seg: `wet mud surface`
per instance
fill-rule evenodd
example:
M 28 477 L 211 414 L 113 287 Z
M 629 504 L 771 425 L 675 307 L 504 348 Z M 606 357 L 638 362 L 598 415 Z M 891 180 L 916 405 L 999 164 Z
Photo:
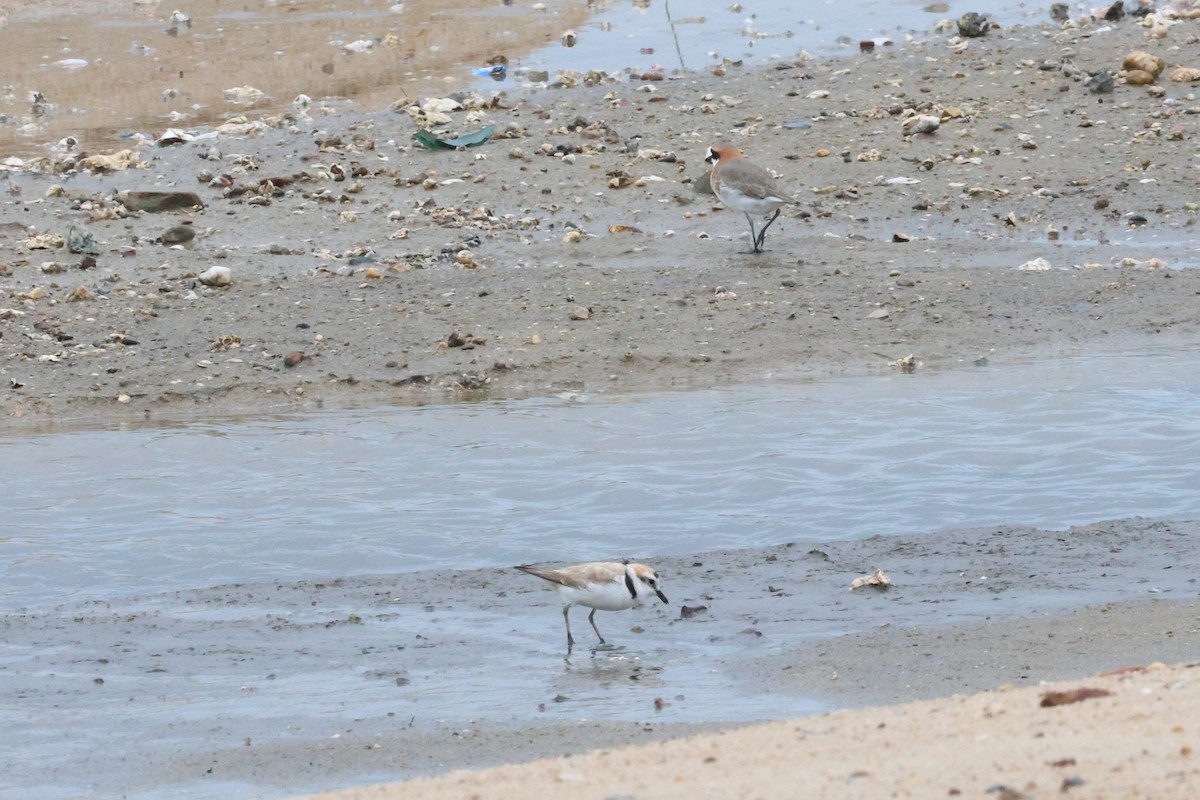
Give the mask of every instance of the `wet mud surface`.
M 1126 52 L 1149 45 L 1143 27 L 1130 22 L 1065 32 L 1019 27 L 956 47 L 948 37 L 842 60 L 786 62 L 773 69 L 722 68 L 721 72 L 461 99 L 463 110 L 443 112 L 423 99 L 375 114 L 325 113 L 320 103 L 206 133 L 178 145 L 138 148 L 113 172 L 85 170 L 80 153 L 30 161 L 4 174 L 6 223 L 0 234 L 0 406 L 10 419 L 65 422 L 308 408 L 331 402 L 419 402 L 580 392 L 624 392 L 891 371 L 910 354 L 919 371 L 1071 352 L 1074 347 L 1194 334 L 1198 291 L 1190 87 L 1165 81 L 1162 94 L 1119 83 L 1111 94 L 1090 93 L 1079 72 L 1118 69 Z M 745 219 L 695 191 L 708 145 L 727 139 L 776 172 L 801 201 L 771 228 L 765 255 L 749 255 Z M 202 211 L 129 212 L 124 191 L 194 191 Z M 479 130 L 494 125 L 490 142 L 460 151 L 427 151 L 411 135 L 425 126 L 449 134 Z M 933 134 L 904 135 L 905 116 L 931 112 L 946 119 Z M 71 226 L 93 238 L 95 256 L 68 252 Z M 206 286 L 197 279 L 215 267 L 228 268 L 230 285 Z M 1183 20 L 1170 31 L 1183 37 L 1195 23 Z
M 781 61 L 774 70 L 725 66 L 720 71 L 459 99 L 464 108 L 442 112 L 414 97 L 386 110 L 359 113 L 321 100 L 214 130 L 199 125 L 177 144 L 137 147 L 105 168 L 93 146 L 5 163 L 0 234 L 0 405 L 10 431 L 353 404 L 642 391 L 894 371 L 912 354 L 917 373 L 1161 340 L 1177 344 L 1198 330 L 1194 179 L 1195 101 L 1190 84 L 1162 81 L 1159 90 L 1117 81 L 1111 94 L 1087 89 L 1087 72 L 1118 69 L 1128 51 L 1145 48 L 1185 66 L 1196 23 L 1182 19 L 1158 39 L 1132 20 L 1073 29 L 1014 28 L 959 46 L 947 36 L 844 60 Z M 206 796 L 278 795 L 627 743 L 770 716 L 908 699 L 1195 657 L 1195 522 L 1127 519 L 1054 533 L 1007 527 L 838 543 L 799 553 L 786 547 L 655 559 L 674 605 L 602 617 L 614 647 L 564 656 L 557 600 L 516 571 L 440 572 L 232 586 L 5 613 L 0 677 L 14 702 L 1 713 L 15 745 L 1 791 L 16 796 L 160 796 L 167 785 Z M 772 227 L 765 255 L 746 255 L 745 220 L 695 191 L 707 146 L 727 139 L 773 170 L 801 201 Z M 132 213 L 121 191 L 195 191 L 202 209 Z M 494 124 L 491 141 L 462 151 L 426 151 L 412 145 L 415 131 L 473 132 Z M 886 594 L 849 593 L 850 579 L 883 567 L 897 584 Z M 915 113 L 938 117 L 937 132 L 905 136 L 902 121 Z M 72 225 L 93 239 L 94 253 L 68 251 Z M 229 286 L 207 286 L 197 278 L 215 266 L 229 268 Z
M 1195 597 L 1196 523 L 1127 519 L 1055 531 L 1005 526 L 823 544 L 703 553 L 684 558 L 645 558 L 659 570 L 672 604 L 597 615 L 610 644 L 595 648 L 583 613 L 574 609 L 578 644 L 568 656 L 557 595 L 516 570 L 437 571 L 314 582 L 245 584 L 9 613 L 1 622 L 6 646 L 0 674 L 16 704 L 4 714 L 16 748 L 4 789 L 50 796 L 150 796 L 172 786 L 196 793 L 271 796 L 410 777 L 673 736 L 752 721 L 1025 684 L 1139 664 L 1193 658 L 1197 637 Z M 853 578 L 882 567 L 894 588 L 849 590 Z

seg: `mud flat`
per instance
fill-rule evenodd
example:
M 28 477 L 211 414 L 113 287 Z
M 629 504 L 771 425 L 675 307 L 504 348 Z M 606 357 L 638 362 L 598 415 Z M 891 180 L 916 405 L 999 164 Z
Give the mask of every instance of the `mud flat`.
M 419 402 L 536 395 L 561 391 L 624 392 L 885 371 L 910 354 L 918 372 L 1069 352 L 1078 347 L 1195 335 L 1200 277 L 1196 257 L 1191 84 L 1161 80 L 1161 91 L 1117 82 L 1112 94 L 1093 94 L 1082 75 L 1120 69 L 1125 54 L 1141 47 L 1177 60 L 1173 47 L 1196 35 L 1197 22 L 1180 19 L 1161 40 L 1129 20 L 1074 29 L 1015 28 L 956 43 L 947 35 L 842 61 L 781 61 L 776 68 L 619 79 L 599 85 L 461 98 L 464 110 L 439 112 L 422 97 L 372 115 L 315 104 L 194 133 L 180 145 L 135 148 L 105 171 L 75 154 L 25 160 L 6 171 L 0 266 L 0 404 L 11 421 L 74 423 L 312 407 L 327 403 Z M 776 172 L 801 201 L 771 228 L 766 254 L 750 256 L 746 220 L 694 191 L 708 145 L 727 139 Z M 194 192 L 203 209 L 130 213 L 121 191 Z M 414 144 L 412 134 L 426 126 L 450 135 L 490 126 L 496 131 L 488 143 L 458 151 L 428 151 Z M 903 119 L 917 113 L 945 118 L 935 133 L 904 136 Z M 92 237 L 95 256 L 68 252 L 71 225 Z M 209 288 L 196 279 L 214 266 L 229 268 L 231 284 Z
M 4 713 L 14 740 L 4 791 L 50 797 L 160 795 L 169 788 L 201 796 L 281 796 L 547 758 L 557 760 L 525 768 L 521 780 L 600 782 L 586 797 L 616 792 L 607 772 L 630 758 L 680 758 L 663 766 L 671 776 L 693 769 L 685 755 L 728 747 L 723 781 L 745 778 L 736 766 L 751 749 L 795 762 L 794 751 L 762 748 L 757 737 L 804 730 L 832 749 L 841 742 L 844 761 L 803 760 L 805 769 L 829 770 L 813 780 L 863 782 L 868 795 L 900 773 L 917 794 L 945 779 L 968 795 L 1002 782 L 1026 791 L 1014 775 L 1041 775 L 1046 762 L 1073 757 L 1083 769 L 1129 735 L 1120 731 L 1135 716 L 1158 781 L 1194 769 L 1182 749 L 1188 742 L 1192 673 L 1147 673 L 1104 702 L 1106 725 L 1081 717 L 1078 744 L 1039 739 L 1049 713 L 1036 705 L 1040 682 L 1078 678 L 1090 686 L 1096 673 L 1159 662 L 1191 662 L 1199 642 L 1194 579 L 1184 565 L 1197 561 L 1198 523 L 1125 519 L 1055 531 L 1006 526 L 953 530 L 797 547 L 786 545 L 653 558 L 672 603 L 597 617 L 610 645 L 595 648 L 582 614 L 575 612 L 577 647 L 568 656 L 557 596 L 516 570 L 426 571 L 312 582 L 260 582 L 7 612 L 0 621 L 5 648 L 0 679 L 18 703 Z M 929 727 L 932 742 L 957 736 L 974 748 L 1012 732 L 983 726 L 1017 716 L 1046 758 L 981 760 L 969 749 L 952 777 L 933 745 L 929 765 L 918 766 L 899 733 L 889 749 L 856 750 L 857 732 L 903 716 Z M 617 762 L 562 756 L 718 730 L 720 738 L 613 756 Z M 480 790 L 515 797 L 506 777 L 488 788 L 486 774 L 386 792 Z M 895 583 L 891 590 L 849 590 L 852 580 L 881 567 Z M 793 716 L 773 734 L 747 728 L 744 746 L 728 728 Z M 627 793 L 650 794 L 655 780 L 620 772 Z M 1092 786 L 1129 777 L 1089 769 L 1081 774 Z M 964 695 L 1005 686 L 1026 688 L 987 700 Z M 881 711 L 877 706 L 954 696 L 949 701 Z
M 1178 345 L 1197 335 L 1195 98 L 1186 82 L 1090 91 L 1088 73 L 1119 70 L 1126 53 L 1144 48 L 1176 65 L 1197 34 L 1195 21 L 1179 19 L 1158 38 L 1130 19 L 1075 28 L 1018 27 L 959 44 L 944 36 L 843 61 L 783 61 L 774 69 L 652 77 L 463 100 L 437 130 L 464 133 L 495 125 L 490 142 L 460 151 L 423 151 L 411 139 L 440 112 L 411 98 L 376 114 L 303 103 L 289 112 L 192 133 L 178 145 L 136 148 L 106 169 L 81 170 L 79 153 L 8 164 L 0 239 L 0 404 L 12 430 L 378 402 L 435 402 L 567 392 L 626 392 L 893 371 L 910 354 L 915 374 L 1160 340 Z M 850 711 L 634 751 L 597 753 L 389 789 L 355 790 L 357 796 L 527 796 L 536 792 L 667 797 L 700 792 L 773 794 L 782 777 L 848 796 L 947 794 L 1037 796 L 1079 786 L 1091 796 L 1177 796 L 1194 776 L 1195 677 L 1188 666 L 1091 677 L 1104 670 L 1196 659 L 1194 522 L 1128 519 L 1062 532 L 1007 528 L 825 547 L 816 552 L 731 552 L 660 561 L 679 603 L 708 610 L 677 620 L 678 606 L 618 618 L 620 649 L 562 659 L 555 601 L 511 572 L 454 573 L 414 586 L 392 577 L 230 587 L 4 615 L 5 679 L 21 702 L 8 729 L 23 730 L 4 791 L 151 797 L 168 785 L 208 794 L 281 794 L 426 775 L 683 736 L 775 715 L 726 711 L 768 704 L 802 713 L 913 701 L 918 705 Z M 801 201 L 772 228 L 765 255 L 748 256 L 744 220 L 694 191 L 707 146 L 726 139 L 775 170 Z M 196 192 L 202 209 L 131 213 L 119 191 Z M 1113 694 L 1043 709 L 1039 681 L 1062 679 Z M 894 593 L 850 595 L 847 581 L 880 566 L 898 581 Z M 938 117 L 937 132 L 904 136 L 903 119 L 914 112 Z M 94 240 L 94 264 L 66 248 L 72 224 Z M 687 684 L 718 670 L 704 685 L 730 702 L 704 705 Z M 205 286 L 197 277 L 216 266 L 230 269 L 229 285 Z M 479 686 L 496 705 L 482 715 Z

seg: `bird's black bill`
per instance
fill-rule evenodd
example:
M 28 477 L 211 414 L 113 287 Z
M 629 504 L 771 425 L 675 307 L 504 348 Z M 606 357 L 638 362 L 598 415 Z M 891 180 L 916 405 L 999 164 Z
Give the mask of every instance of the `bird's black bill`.
M 669 604 L 668 600 L 664 593 L 660 590 L 656 589 L 656 593 L 659 599 L 665 604 Z

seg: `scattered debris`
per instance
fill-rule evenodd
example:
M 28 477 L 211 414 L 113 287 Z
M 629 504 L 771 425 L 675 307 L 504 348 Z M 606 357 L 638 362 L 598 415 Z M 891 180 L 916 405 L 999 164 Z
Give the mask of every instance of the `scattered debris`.
M 455 149 L 478 146 L 488 141 L 494 133 L 494 125 L 488 125 L 483 128 L 472 133 L 452 138 L 443 138 L 428 130 L 422 129 L 413 134 L 413 139 L 424 148 L 433 150 L 442 149 Z
M 850 586 L 850 590 L 853 591 L 866 587 L 872 587 L 881 591 L 889 589 L 894 584 L 889 576 L 881 569 L 877 569 L 876 571 L 870 574 L 861 576 L 853 580 Z
M 1040 707 L 1051 707 L 1075 703 L 1090 699 L 1102 697 L 1111 696 L 1112 692 L 1103 689 L 1084 687 L 1076 689 L 1059 691 L 1049 691 L 1044 694 L 1040 702 Z
M 247 84 L 246 86 L 230 88 L 223 91 L 223 97 L 226 101 L 235 105 L 248 107 L 256 105 L 269 99 L 268 95 L 264 92 Z

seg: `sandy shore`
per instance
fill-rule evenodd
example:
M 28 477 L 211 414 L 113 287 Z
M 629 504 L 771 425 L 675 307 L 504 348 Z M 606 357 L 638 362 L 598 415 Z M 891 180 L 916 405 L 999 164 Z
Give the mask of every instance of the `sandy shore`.
M 432 119 L 406 101 L 382 113 L 323 112 L 320 103 L 173 146 L 141 148 L 116 171 L 86 170 L 79 152 L 7 167 L 0 234 L 0 404 L 10 431 L 384 402 L 421 403 L 581 392 L 632 392 L 884 372 L 911 354 L 916 374 L 1139 343 L 1194 341 L 1199 328 L 1195 233 L 1195 98 L 1190 84 L 1169 81 L 1092 93 L 1087 73 L 1119 70 L 1127 52 L 1144 48 L 1184 67 L 1199 28 L 1182 19 L 1155 38 L 1137 20 L 1071 29 L 1019 28 L 957 45 L 944 36 L 839 62 L 780 62 L 778 69 L 671 76 L 463 99 L 439 130 L 465 132 L 493 123 L 497 136 L 481 148 L 431 152 L 412 145 L 412 134 Z M 404 732 L 391 717 L 348 723 L 303 715 L 286 737 L 231 704 L 214 723 L 220 742 L 155 718 L 137 719 L 139 735 L 164 744 L 117 769 L 105 753 L 81 750 L 66 784 L 114 771 L 100 795 L 188 781 L 279 787 L 359 784 L 365 775 L 421 775 L 571 753 L 569 757 L 338 795 L 343 797 L 506 796 L 567 792 L 585 797 L 772 796 L 797 785 L 824 796 L 1186 797 L 1195 772 L 1196 676 L 1189 666 L 1095 677 L 1099 671 L 1198 658 L 1194 580 L 1183 574 L 1196 524 L 1124 519 L 1078 532 L 1087 557 L 1053 549 L 1056 532 L 1009 531 L 1023 568 L 1005 586 L 951 583 L 979 566 L 949 542 L 970 542 L 989 570 L 1008 570 L 1011 553 L 978 531 L 911 545 L 942 579 L 847 606 L 844 579 L 900 558 L 799 562 L 829 593 L 762 611 L 763 596 L 737 596 L 748 553 L 717 556 L 722 576 L 698 575 L 676 562 L 688 606 L 713 605 L 707 591 L 724 595 L 725 610 L 689 623 L 650 612 L 632 646 L 640 657 L 668 663 L 686 643 L 696 661 L 717 641 L 687 637 L 711 624 L 740 682 L 849 707 L 915 701 L 679 739 L 731 721 L 653 725 L 631 722 L 548 726 L 503 719 L 473 738 L 449 729 Z M 114 684 L 124 692 L 104 724 L 167 695 L 157 681 L 179 679 L 180 713 L 215 656 L 235 688 L 290 659 L 397 684 L 409 678 L 341 623 L 375 601 L 415 615 L 429 604 L 453 620 L 482 612 L 455 585 L 495 592 L 485 612 L 514 621 L 496 641 L 464 635 L 422 655 L 431 674 L 518 646 L 521 669 L 559 658 L 536 644 L 558 611 L 517 576 L 487 572 L 454 574 L 437 600 L 394 597 L 393 581 L 351 580 L 334 603 L 312 610 L 312 585 L 237 587 L 133 601 L 128 615 L 109 608 L 6 615 L 6 641 L 29 641 L 29 671 L 10 672 L 27 707 L 49 714 L 63 702 L 48 674 L 104 679 L 68 689 L 79 696 Z M 694 191 L 707 146 L 727 139 L 776 171 L 802 202 L 772 227 L 765 255 L 748 256 L 744 219 Z M 129 212 L 120 191 L 195 191 L 203 207 L 167 213 Z M 1111 691 L 1109 696 L 1043 709 L 1041 679 Z M 994 592 L 997 614 L 947 620 L 948 594 Z M 845 621 L 847 633 L 810 652 L 795 636 L 816 619 Z M 94 264 L 64 247 L 73 224 L 94 239 Z M 903 120 L 918 113 L 942 120 L 936 133 L 904 136 Z M 24 771 L 48 776 L 56 768 L 29 739 Z M 781 639 L 773 653 L 751 648 L 767 619 Z M 230 268 L 230 286 L 206 286 L 196 277 L 215 266 Z M 200 607 L 246 616 L 239 624 L 189 616 Z M 654 626 L 674 627 L 680 640 L 644 646 Z M 279 605 L 313 616 L 302 625 L 277 619 Z M 678 740 L 636 749 L 583 753 L 650 739 Z M 41 644 L 66 638 L 76 644 L 43 654 Z M 780 579 L 765 561 L 762 582 Z
M 874 798 L 984 797 L 1031 798 L 1063 795 L 1093 798 L 1183 798 L 1191 796 L 1200 773 L 1195 754 L 1195 715 L 1200 712 L 1199 663 L 1173 667 L 1153 665 L 1098 677 L 850 712 L 844 712 L 705 735 L 643 747 L 615 749 L 476 772 L 460 772 L 429 780 L 316 795 L 324 800 L 353 800 L 371 798 L 523 798 L 535 794 L 568 794 L 585 798 L 626 797 L 771 797 L 792 791 L 813 797 Z

